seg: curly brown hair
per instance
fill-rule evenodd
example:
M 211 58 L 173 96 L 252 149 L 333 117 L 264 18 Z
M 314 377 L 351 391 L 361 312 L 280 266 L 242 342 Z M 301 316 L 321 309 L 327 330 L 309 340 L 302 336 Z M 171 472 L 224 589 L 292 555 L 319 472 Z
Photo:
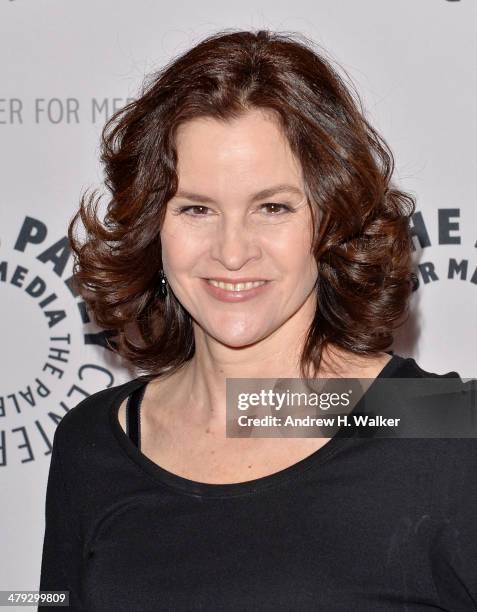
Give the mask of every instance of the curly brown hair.
M 394 328 L 403 323 L 412 290 L 412 248 L 409 221 L 416 207 L 413 197 L 390 184 L 395 162 L 387 144 L 367 121 L 361 100 L 350 80 L 349 88 L 330 61 L 306 36 L 287 32 L 224 30 L 206 38 L 145 80 L 139 97 L 114 114 L 102 130 L 101 160 L 105 168 L 105 184 L 111 194 L 103 222 L 99 218 L 98 207 L 101 197 L 96 190 L 83 193 L 78 211 L 69 223 L 68 234 L 74 257 L 74 276 L 77 289 L 87 303 L 97 324 L 112 333 L 108 345 L 141 371 L 146 379 L 176 370 L 195 354 L 192 318 L 170 290 L 164 302 L 156 297 L 162 267 L 160 234 L 167 203 L 177 191 L 175 132 L 180 123 L 202 116 L 228 121 L 255 107 L 276 113 L 292 150 L 301 163 L 308 203 L 313 213 L 313 251 L 318 267 L 317 308 L 302 350 L 300 366 L 303 377 L 309 376 L 309 367 L 318 372 L 324 346 L 330 343 L 359 355 L 371 355 L 392 345 Z M 82 244 L 73 234 L 79 217 L 87 232 Z

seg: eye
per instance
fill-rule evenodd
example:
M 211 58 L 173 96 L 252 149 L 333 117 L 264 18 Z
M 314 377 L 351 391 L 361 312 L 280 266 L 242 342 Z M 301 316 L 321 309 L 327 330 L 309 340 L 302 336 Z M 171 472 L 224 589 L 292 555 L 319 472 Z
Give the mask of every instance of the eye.
M 283 214 L 295 212 L 295 210 L 290 206 L 286 204 L 271 202 L 273 203 L 266 203 L 261 205 L 260 208 L 268 209 L 268 212 L 273 216 L 278 216 Z M 206 211 L 211 210 L 207 207 L 202 205 L 187 205 L 179 207 L 176 211 L 176 214 L 185 214 L 189 216 L 208 216 Z
M 193 213 L 189 213 L 188 211 L 193 210 L 200 210 L 204 211 L 209 209 L 205 206 L 199 205 L 190 205 L 186 206 L 183 206 L 178 209 L 177 208 L 177 213 L 180 214 L 185 213 L 190 215 L 191 216 L 207 216 L 203 213 L 199 212 L 198 214 Z
M 288 212 L 294 212 L 292 208 L 289 206 L 285 204 L 277 203 L 266 203 L 261 206 L 264 207 L 272 207 L 276 210 L 272 211 L 271 211 L 274 216 Z M 282 210 L 282 212 L 276 212 L 278 208 Z

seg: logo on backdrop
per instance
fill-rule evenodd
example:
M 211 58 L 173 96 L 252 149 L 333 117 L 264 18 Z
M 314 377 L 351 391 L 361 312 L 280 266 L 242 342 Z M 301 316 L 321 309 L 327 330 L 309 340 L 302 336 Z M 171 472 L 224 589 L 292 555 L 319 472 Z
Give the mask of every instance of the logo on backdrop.
M 28 463 L 51 452 L 53 435 L 57 425 L 66 412 L 96 390 L 99 384 L 104 388 L 114 385 L 114 374 L 106 365 L 116 366 L 114 353 L 107 350 L 108 331 L 99 330 L 90 319 L 84 302 L 75 290 L 71 273 L 71 253 L 67 236 L 50 238 L 47 224 L 41 219 L 27 216 L 18 223 L 18 231 L 7 241 L 3 236 L 0 253 L 0 285 L 2 309 L 0 328 L 2 343 L 2 372 L 0 394 L 0 467 L 18 463 Z
M 133 98 L 112 97 L 94 98 L 83 100 L 75 97 L 57 98 L 26 98 L 12 97 L 10 98 L 0 98 L 0 124 L 13 125 L 33 124 L 40 125 L 75 124 L 79 125 L 85 122 L 93 124 L 102 124 L 116 112 L 135 99 Z
M 475 371 L 468 371 L 469 367 L 473 369 L 475 365 L 465 357 L 471 354 L 477 340 L 472 325 L 475 315 L 477 275 L 476 238 L 474 225 L 463 218 L 464 208 L 439 208 L 423 212 L 415 212 L 411 222 L 414 270 L 414 290 L 409 303 L 408 316 L 402 326 L 396 330 L 393 345 L 397 352 L 419 356 L 419 352 L 431 341 L 434 352 L 443 356 L 448 363 L 453 364 L 451 368 L 466 377 L 475 377 Z
M 425 260 L 417 263 L 417 281 L 415 289 L 419 287 L 422 281 L 425 285 L 437 282 L 443 279 L 466 281 L 477 285 L 477 262 L 471 262 L 468 257 L 460 257 L 449 256 L 446 261 L 439 261 Z M 441 207 L 437 212 L 437 241 L 438 246 L 451 245 L 462 245 L 460 230 L 460 208 L 446 209 Z M 416 252 L 416 243 L 422 250 L 436 245 L 432 241 L 425 221 L 422 212 L 416 212 L 413 216 L 411 226 L 413 238 L 413 248 Z M 477 249 L 477 241 L 473 246 Z

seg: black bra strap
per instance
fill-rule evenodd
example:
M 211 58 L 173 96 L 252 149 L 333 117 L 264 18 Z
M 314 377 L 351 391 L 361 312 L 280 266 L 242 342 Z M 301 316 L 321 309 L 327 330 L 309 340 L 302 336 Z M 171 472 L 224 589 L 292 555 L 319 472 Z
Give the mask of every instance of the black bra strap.
M 146 384 L 143 384 L 132 392 L 129 396 L 126 405 L 126 433 L 133 443 L 140 449 L 140 442 L 141 438 L 140 431 L 140 406 L 146 388 Z

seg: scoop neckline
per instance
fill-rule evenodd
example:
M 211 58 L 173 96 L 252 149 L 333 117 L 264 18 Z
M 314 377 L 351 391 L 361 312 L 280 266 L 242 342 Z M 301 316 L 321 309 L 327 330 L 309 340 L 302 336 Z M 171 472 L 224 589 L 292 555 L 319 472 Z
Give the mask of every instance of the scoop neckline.
M 112 397 L 109 409 L 109 418 L 112 431 L 115 437 L 130 459 L 158 482 L 181 493 L 198 497 L 231 497 L 251 494 L 270 489 L 304 473 L 313 466 L 324 462 L 345 446 L 352 443 L 357 429 L 353 424 L 349 427 L 341 426 L 336 433 L 326 444 L 297 462 L 285 468 L 261 477 L 244 481 L 229 483 L 208 483 L 185 478 L 162 467 L 144 454 L 130 439 L 122 428 L 118 418 L 119 409 L 123 401 L 134 391 L 140 387 L 146 387 L 149 382 L 139 377 L 130 381 L 119 387 L 119 391 Z M 357 413 L 375 385 L 375 381 L 392 375 L 407 359 L 396 354 L 392 354 L 390 359 L 385 365 L 356 404 L 350 414 Z

